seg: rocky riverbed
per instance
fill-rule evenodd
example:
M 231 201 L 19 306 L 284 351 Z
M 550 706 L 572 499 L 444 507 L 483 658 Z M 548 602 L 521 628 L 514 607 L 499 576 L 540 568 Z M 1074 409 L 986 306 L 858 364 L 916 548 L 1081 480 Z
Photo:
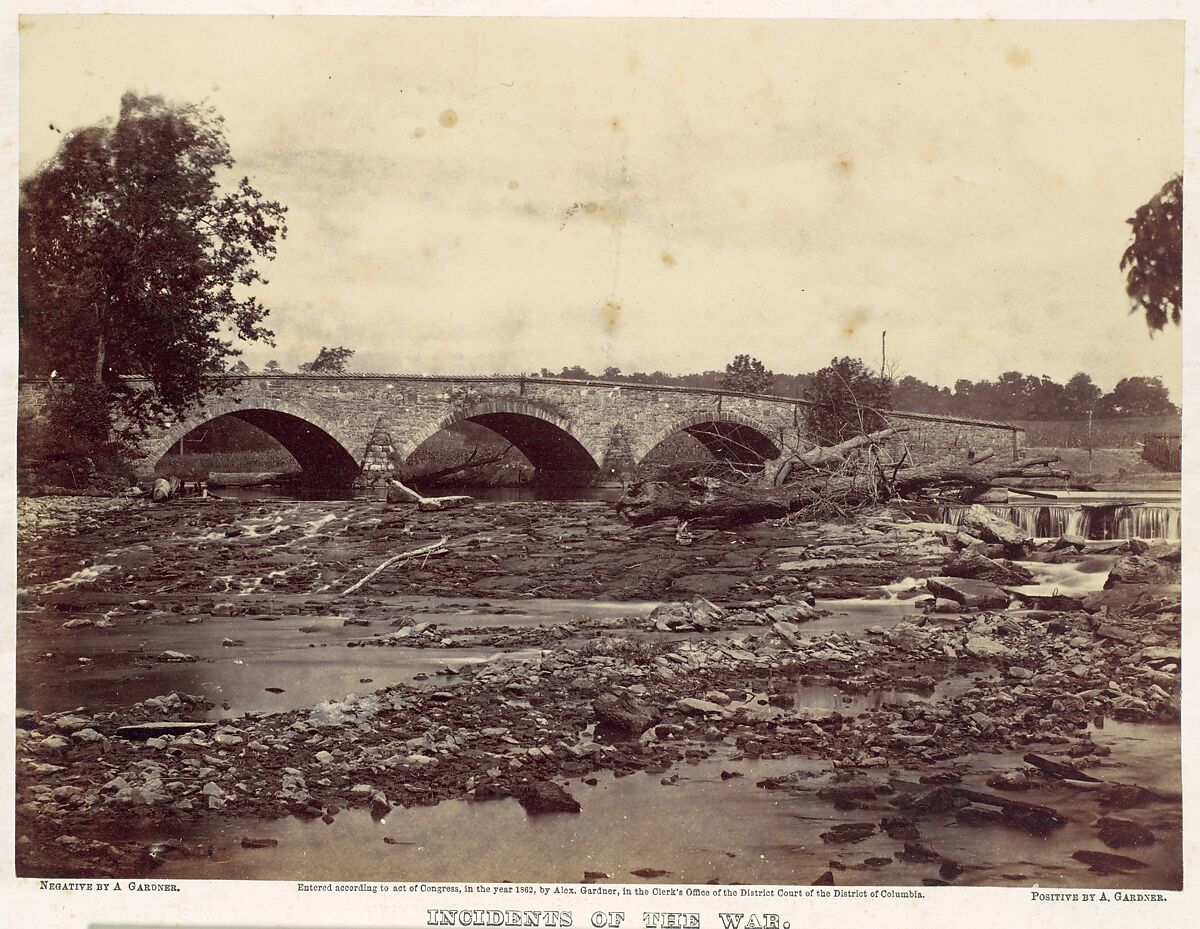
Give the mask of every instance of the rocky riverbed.
M 193 498 L 162 504 L 44 498 L 19 501 L 17 873 L 367 879 L 379 871 L 349 848 L 437 843 L 439 810 L 519 811 L 531 838 L 557 830 L 622 833 L 620 823 L 595 816 L 628 775 L 650 776 L 663 798 L 628 790 L 624 817 L 642 818 L 667 836 L 642 849 L 656 861 L 629 860 L 640 840 L 568 858 L 440 859 L 434 879 L 676 880 L 757 883 L 956 883 L 1179 887 L 1182 880 L 1179 775 L 1179 547 L 1129 542 L 1100 547 L 1070 538 L 1041 546 L 982 538 L 885 509 L 844 524 L 765 524 L 729 530 L 691 530 L 672 523 L 631 529 L 601 503 L 484 504 L 437 513 L 367 501 L 249 503 Z M 713 856 L 691 847 L 670 795 L 696 798 L 693 816 L 721 824 L 722 809 L 770 812 L 770 853 L 755 854 L 730 820 Z M 335 868 L 296 852 L 321 841 L 301 824 L 348 834 Z M 306 676 L 306 668 L 333 663 L 341 675 Z M 264 633 L 287 659 L 267 662 Z

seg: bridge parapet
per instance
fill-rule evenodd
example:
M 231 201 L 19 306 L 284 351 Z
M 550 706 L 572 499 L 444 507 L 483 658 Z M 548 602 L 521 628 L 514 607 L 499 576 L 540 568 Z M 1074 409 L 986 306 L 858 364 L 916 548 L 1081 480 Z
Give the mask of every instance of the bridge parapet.
M 180 420 L 152 429 L 141 443 L 143 473 L 149 474 L 160 457 L 183 435 L 219 415 L 234 415 L 260 426 L 280 440 L 305 467 L 384 477 L 436 431 L 465 420 L 481 423 L 506 436 L 542 468 L 589 469 L 603 473 L 625 470 L 643 460 L 659 442 L 682 430 L 714 427 L 714 431 L 742 437 L 764 461 L 776 460 L 781 452 L 810 446 L 804 431 L 806 400 L 704 388 L 516 376 L 326 375 L 271 374 L 235 378 Z M 888 412 L 887 419 L 909 428 L 900 442 L 914 460 L 925 460 L 951 453 L 990 448 L 1017 457 L 1023 444 L 1023 431 L 1007 424 L 910 412 Z M 50 388 L 45 381 L 24 381 L 19 386 L 20 415 L 39 416 Z

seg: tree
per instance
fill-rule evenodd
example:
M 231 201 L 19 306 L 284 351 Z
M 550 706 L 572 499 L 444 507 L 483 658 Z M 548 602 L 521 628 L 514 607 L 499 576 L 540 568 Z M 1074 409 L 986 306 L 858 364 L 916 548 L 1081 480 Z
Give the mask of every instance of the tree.
M 115 125 L 94 126 L 71 132 L 48 163 L 21 183 L 19 207 L 19 311 L 22 370 L 41 375 L 54 370 L 69 381 L 93 383 L 101 403 L 123 402 L 126 413 L 139 423 L 166 412 L 179 413 L 221 382 L 228 359 L 237 355 L 228 338 L 271 341 L 272 333 L 261 325 L 268 311 L 247 291 L 264 281 L 255 260 L 274 258 L 277 240 L 286 236 L 283 205 L 266 199 L 244 178 L 226 190 L 218 177 L 235 165 L 218 115 L 208 106 L 169 103 L 160 97 L 126 93 Z M 128 374 L 148 377 L 155 388 L 152 396 L 129 389 L 121 379 Z
M 1183 174 L 1177 174 L 1147 203 L 1138 209 L 1133 218 L 1126 221 L 1133 227 L 1133 240 L 1121 258 L 1120 267 L 1126 274 L 1126 290 L 1132 302 L 1132 314 L 1142 310 L 1151 333 L 1162 330 L 1170 319 L 1177 325 L 1181 322 L 1182 306 Z
M 886 424 L 877 411 L 891 409 L 891 383 L 889 379 L 868 369 L 860 359 L 844 357 L 832 359 L 830 365 L 815 373 L 803 396 L 810 404 L 806 417 L 808 436 L 823 445 L 834 445 L 855 436 L 875 432 Z
M 343 347 L 333 347 L 329 348 L 322 346 L 317 356 L 313 361 L 300 365 L 299 369 L 301 373 L 318 374 L 328 374 L 337 375 L 346 373 L 349 361 L 354 354 L 354 350 Z
M 1096 414 L 1102 417 L 1127 417 L 1168 415 L 1177 413 L 1178 409 L 1169 399 L 1169 392 L 1159 377 L 1128 377 L 1119 381 L 1111 393 L 1104 396 L 1099 402 Z
M 270 359 L 266 364 L 263 370 L 263 374 L 276 374 L 283 373 L 283 370 L 276 359 Z
M 233 366 L 229 368 L 229 375 L 237 377 L 245 376 L 251 374 L 251 370 L 244 360 L 238 360 Z
M 1087 373 L 1079 372 L 1074 375 L 1065 386 L 1066 418 L 1084 418 L 1096 409 L 1097 404 L 1102 395 L 1101 389 L 1095 384 Z
M 774 377 L 773 372 L 766 369 L 761 361 L 746 354 L 738 354 L 732 362 L 727 365 L 720 385 L 722 389 L 751 393 L 767 393 L 772 384 Z

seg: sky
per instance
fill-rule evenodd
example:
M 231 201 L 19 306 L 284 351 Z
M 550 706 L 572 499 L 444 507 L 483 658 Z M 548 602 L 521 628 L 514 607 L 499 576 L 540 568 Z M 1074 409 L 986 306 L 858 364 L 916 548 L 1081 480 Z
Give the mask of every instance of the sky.
M 291 369 L 333 344 L 356 350 L 352 371 L 403 373 L 516 373 L 575 366 L 678 373 L 717 369 L 746 352 L 780 373 L 811 371 L 845 354 L 879 365 L 883 330 L 893 371 L 947 386 L 1015 370 L 1065 380 L 1085 370 L 1106 390 L 1124 375 L 1158 375 L 1180 397 L 1181 340 L 1177 328 L 1151 338 L 1140 315 L 1130 315 L 1118 261 L 1130 238 L 1126 220 L 1183 166 L 1183 25 L 1168 22 L 806 21 L 77 16 L 25 17 L 20 34 L 20 174 L 26 176 L 55 151 L 64 131 L 114 118 L 125 90 L 209 103 L 222 115 L 239 173 L 288 207 L 289 232 L 260 292 L 277 346 L 246 346 L 245 360 L 256 370 L 272 358 Z

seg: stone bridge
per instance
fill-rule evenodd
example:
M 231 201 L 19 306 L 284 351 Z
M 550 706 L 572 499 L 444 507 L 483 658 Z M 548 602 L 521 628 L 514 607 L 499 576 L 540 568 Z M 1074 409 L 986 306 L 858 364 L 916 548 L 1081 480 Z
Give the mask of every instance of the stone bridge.
M 700 440 L 715 457 L 774 473 L 786 450 L 811 447 L 804 430 L 806 403 L 800 399 L 707 389 L 518 376 L 466 377 L 361 374 L 334 376 L 281 374 L 238 377 L 179 421 L 154 429 L 141 441 L 139 471 L 146 478 L 159 460 L 182 437 L 215 417 L 232 415 L 263 429 L 285 447 L 311 479 L 327 484 L 373 483 L 392 475 L 427 438 L 455 423 L 470 421 L 490 428 L 519 449 L 544 478 L 603 480 L 627 475 L 661 442 L 683 431 Z M 1000 455 L 1018 455 L 1024 432 L 1007 424 L 899 412 L 886 414 L 893 425 L 908 427 L 903 439 L 912 459 L 921 460 L 958 450 L 992 448 Z M 21 413 L 36 415 L 49 387 L 44 381 L 21 384 Z

